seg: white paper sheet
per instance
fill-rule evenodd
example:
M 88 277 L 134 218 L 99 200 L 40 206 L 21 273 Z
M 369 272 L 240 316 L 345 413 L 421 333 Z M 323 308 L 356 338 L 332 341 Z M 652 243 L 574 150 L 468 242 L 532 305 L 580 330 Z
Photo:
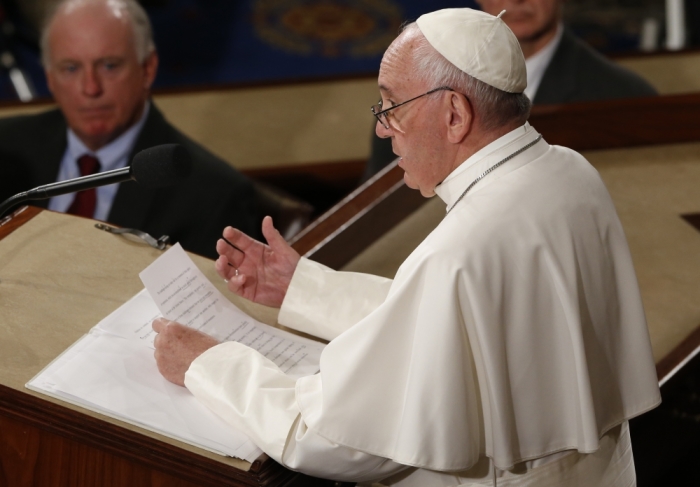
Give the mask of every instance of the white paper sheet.
M 142 280 L 159 301 L 154 301 L 146 288 L 100 322 L 27 384 L 29 388 L 143 427 L 219 454 L 237 457 L 253 462 L 262 452 L 247 437 L 224 422 L 198 402 L 187 389 L 169 383 L 159 373 L 153 357 L 153 338 L 151 321 L 162 314 L 159 307 L 165 311 L 164 315 L 211 334 L 221 340 L 235 340 L 255 348 L 278 364 L 287 373 L 296 377 L 316 373 L 323 345 L 274 328 L 256 321 L 238 309 L 213 286 L 178 245 L 172 248 L 141 273 Z
M 236 341 L 255 349 L 271 360 L 290 376 L 299 377 L 316 373 L 319 369 L 320 354 L 323 348 L 322 344 L 283 331 L 257 321 L 244 313 L 222 295 L 197 267 L 178 244 L 170 249 L 143 271 L 140 274 L 141 279 L 164 317 L 202 331 L 222 341 Z M 145 329 L 134 334 L 146 338 Z M 146 337 L 152 343 L 154 337 L 152 333 Z

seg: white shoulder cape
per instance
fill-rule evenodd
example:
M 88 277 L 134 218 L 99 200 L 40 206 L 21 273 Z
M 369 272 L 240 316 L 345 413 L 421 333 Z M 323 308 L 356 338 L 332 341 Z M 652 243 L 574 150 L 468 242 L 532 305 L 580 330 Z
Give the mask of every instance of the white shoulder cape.
M 501 470 L 523 461 L 570 449 L 591 453 L 599 447 L 599 438 L 609 429 L 658 405 L 660 397 L 640 295 L 626 240 L 611 199 L 596 171 L 577 152 L 539 142 L 478 184 L 401 265 L 385 300 L 363 319 L 331 341 L 322 354 L 320 374 L 297 380 L 296 395 L 304 421 L 310 428 L 333 442 L 409 465 L 443 471 L 465 470 L 486 454 Z M 525 134 L 486 157 L 482 164 L 490 165 L 535 139 L 538 134 L 527 125 Z M 468 170 L 445 181 L 448 208 L 474 177 Z

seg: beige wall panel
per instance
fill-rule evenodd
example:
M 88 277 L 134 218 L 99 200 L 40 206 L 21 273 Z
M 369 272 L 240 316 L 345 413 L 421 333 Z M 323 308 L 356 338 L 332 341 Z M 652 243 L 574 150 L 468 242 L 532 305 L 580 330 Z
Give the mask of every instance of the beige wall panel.
M 22 106 L 24 105 L 19 105 L 11 106 L 0 108 L 0 118 L 1 118 L 19 115 L 25 115 L 38 113 L 49 109 L 54 107 L 55 105 L 51 103 L 41 104 Z
M 700 212 L 700 192 L 697 187 L 700 180 L 700 144 L 685 144 L 635 149 L 599 151 L 584 154 L 600 172 L 614 200 L 630 244 L 650 328 L 655 358 L 659 359 L 669 352 L 694 329 L 700 324 L 700 233 L 681 218 L 680 214 Z
M 161 94 L 154 97 L 156 103 L 173 124 L 195 140 L 240 169 L 275 167 L 313 163 L 364 159 L 368 157 L 374 118 L 368 108 L 378 100 L 377 82 L 373 79 L 301 84 L 273 87 L 198 92 L 181 94 Z M 0 109 L 0 117 L 40 112 L 54 105 L 34 105 Z
M 369 107 L 376 102 L 378 95 L 376 80 L 356 80 L 240 90 L 234 90 L 181 95 L 159 95 L 155 100 L 171 121 L 185 132 L 239 168 L 253 168 L 348 160 L 365 159 L 369 153 L 370 136 L 374 123 Z
M 670 54 L 629 58 L 616 60 L 619 64 L 635 72 L 647 80 L 662 94 L 667 95 L 674 94 L 691 93 L 700 91 L 700 52 L 680 54 Z

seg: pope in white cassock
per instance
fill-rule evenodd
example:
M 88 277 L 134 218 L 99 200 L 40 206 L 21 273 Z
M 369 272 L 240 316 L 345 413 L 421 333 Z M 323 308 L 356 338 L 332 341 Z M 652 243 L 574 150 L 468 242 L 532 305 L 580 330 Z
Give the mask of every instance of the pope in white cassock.
M 229 227 L 223 236 L 245 252 L 238 252 L 220 239 L 216 267 L 231 291 L 262 304 L 280 307 L 279 323 L 331 341 L 322 354 L 319 374 L 294 380 L 258 352 L 238 343 L 223 343 L 175 323 L 155 320 L 157 365 L 166 378 L 187 388 L 203 403 L 235 427 L 245 432 L 271 457 L 290 468 L 329 479 L 403 486 L 497 485 L 502 486 L 633 486 L 636 482 L 627 420 L 659 405 L 660 398 L 641 299 L 626 240 L 612 201 L 596 171 L 582 156 L 567 148 L 549 145 L 526 121 L 529 114 L 524 60 L 516 38 L 500 18 L 468 9 L 447 9 L 427 14 L 406 27 L 385 53 L 379 74 L 380 104 L 373 107 L 379 136 L 391 138 L 408 186 L 429 197 L 436 194 L 446 203 L 446 217 L 403 263 L 393 280 L 362 274 L 338 272 L 302 258 L 280 237 L 268 217 L 262 224 L 268 247 Z

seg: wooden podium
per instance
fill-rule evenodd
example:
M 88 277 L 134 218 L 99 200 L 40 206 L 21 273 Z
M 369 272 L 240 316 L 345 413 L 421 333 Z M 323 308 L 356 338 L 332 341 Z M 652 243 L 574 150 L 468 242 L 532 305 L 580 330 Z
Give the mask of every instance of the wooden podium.
M 28 390 L 23 386 L 50 362 L 103 318 L 142 288 L 137 273 L 161 254 L 159 250 L 95 229 L 91 220 L 26 207 L 0 222 L 0 486 L 18 487 L 27 486 L 160 486 L 179 487 L 202 486 L 321 486 L 340 485 L 330 481 L 311 478 L 284 468 L 264 455 L 252 463 L 220 456 L 76 406 Z M 262 321 L 275 322 L 275 310 L 240 301 L 235 303 Z M 210 260 L 193 256 L 196 263 L 215 284 L 224 290 Z

